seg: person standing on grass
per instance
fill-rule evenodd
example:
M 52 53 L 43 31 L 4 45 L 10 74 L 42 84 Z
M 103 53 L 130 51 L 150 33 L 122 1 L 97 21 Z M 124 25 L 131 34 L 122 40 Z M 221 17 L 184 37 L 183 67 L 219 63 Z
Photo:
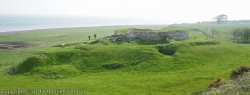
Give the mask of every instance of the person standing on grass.
M 95 39 L 96 41 L 96 34 L 94 34 Z
M 90 41 L 90 34 L 88 37 Z

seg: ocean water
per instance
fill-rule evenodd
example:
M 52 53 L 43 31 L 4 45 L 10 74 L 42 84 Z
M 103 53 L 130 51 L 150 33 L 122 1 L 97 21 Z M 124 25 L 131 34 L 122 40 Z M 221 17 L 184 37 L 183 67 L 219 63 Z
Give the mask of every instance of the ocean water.
M 145 19 L 125 18 L 118 18 L 104 17 L 100 17 L 80 16 L 34 16 L 16 15 L 0 15 L 0 32 L 17 31 L 26 30 L 43 29 L 58 28 L 77 27 L 81 27 L 100 26 L 119 25 L 139 25 L 158 24 L 169 24 L 169 22 L 160 20 Z

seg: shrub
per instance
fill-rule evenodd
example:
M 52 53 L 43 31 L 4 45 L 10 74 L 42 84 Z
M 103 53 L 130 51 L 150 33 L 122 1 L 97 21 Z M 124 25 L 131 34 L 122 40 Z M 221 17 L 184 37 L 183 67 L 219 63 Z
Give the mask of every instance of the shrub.
M 230 78 L 237 78 L 240 74 L 241 76 L 244 72 L 248 72 L 250 69 L 250 67 L 245 66 L 241 66 L 240 68 L 233 70 L 230 76 Z
M 214 87 L 212 88 L 218 88 L 221 84 L 221 82 L 222 78 L 218 78 L 207 86 L 210 88 Z

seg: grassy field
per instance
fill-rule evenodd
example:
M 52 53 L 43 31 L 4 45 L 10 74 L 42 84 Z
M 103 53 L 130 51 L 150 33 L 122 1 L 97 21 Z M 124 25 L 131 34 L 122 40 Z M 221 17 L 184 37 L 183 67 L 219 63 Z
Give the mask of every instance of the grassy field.
M 106 36 L 114 34 L 115 29 L 126 28 L 143 28 L 162 29 L 160 28 L 167 26 L 165 25 L 159 25 L 151 26 L 147 25 L 141 26 L 137 25 L 139 26 L 117 26 L 97 27 L 91 27 L 75 28 L 55 29 L 41 30 L 37 30 L 25 32 L 2 33 L 0 35 L 0 41 L 3 42 L 15 42 L 20 41 L 27 42 L 31 44 L 28 48 L 23 48 L 12 50 L 8 50 L 0 49 L 0 57 L 1 59 L 0 64 L 10 63 L 15 62 L 13 63 L 17 63 L 24 60 L 25 58 L 30 56 L 35 52 L 44 48 L 46 48 L 50 47 L 54 45 L 65 44 L 78 43 L 89 42 L 94 41 L 94 34 L 97 34 L 97 39 L 102 38 Z M 91 40 L 87 40 L 89 35 L 91 36 Z M 2 70 L 1 67 L 0 70 Z
M 173 43 L 168 45 L 155 42 L 155 44 L 145 45 L 148 43 L 137 40 L 124 44 L 118 44 L 108 40 L 97 41 L 91 44 L 82 44 L 84 43 L 96 41 L 94 39 L 88 40 L 87 36 L 97 34 L 98 39 L 108 35 L 112 35 L 116 29 L 139 28 L 161 29 L 167 26 L 112 26 L 108 27 L 71 28 L 67 29 L 45 30 L 38 32 L 28 32 L 0 35 L 0 41 L 24 41 L 32 44 L 30 47 L 10 50 L 3 50 L 2 48 L 0 52 L 1 64 L 13 62 L 15 66 L 22 62 L 22 64 L 18 66 L 18 72 L 14 75 L 4 75 L 4 73 L 14 66 L 1 66 L 0 89 L 11 90 L 21 89 L 34 91 L 38 95 L 42 95 L 51 94 L 47 91 L 53 90 L 55 95 L 55 90 L 65 90 L 65 93 L 73 95 L 83 94 L 83 90 L 86 95 L 173 95 L 192 94 L 207 88 L 207 85 L 219 77 L 222 77 L 223 81 L 228 80 L 232 70 L 243 65 L 249 66 L 250 49 L 248 44 L 237 44 L 218 38 L 209 38 L 205 35 L 203 33 L 192 30 L 188 30 L 190 34 L 190 38 L 182 41 L 173 41 Z M 181 24 L 180 27 L 193 28 L 198 28 L 215 27 L 224 31 L 228 32 L 235 27 L 246 27 L 250 25 L 211 25 Z M 166 51 L 170 50 L 176 53 L 168 55 L 159 52 L 161 49 Z M 65 48 L 55 47 L 63 43 L 67 45 Z M 224 28 L 226 27 L 230 27 L 230 29 Z M 33 94 L 31 92 L 26 94 Z M 108 43 L 106 45 L 102 43 Z

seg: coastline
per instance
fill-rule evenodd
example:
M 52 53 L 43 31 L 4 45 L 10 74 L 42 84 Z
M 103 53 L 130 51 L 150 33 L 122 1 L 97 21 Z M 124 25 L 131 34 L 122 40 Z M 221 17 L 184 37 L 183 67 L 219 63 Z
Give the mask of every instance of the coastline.
M 146 24 L 144 25 L 102 25 L 90 26 L 86 26 L 72 27 L 67 27 L 55 28 L 51 28 L 37 29 L 23 30 L 12 31 L 8 31 L 0 32 L 0 35 L 3 34 L 5 35 L 10 34 L 22 33 L 29 32 L 39 32 L 51 30 L 65 29 L 78 28 L 87 28 L 102 27 L 108 27 L 123 26 L 154 26 L 155 25 L 155 26 L 159 25 L 163 25 L 166 26 L 170 24 L 155 24 L 149 25 L 150 24 Z
M 39 32 L 51 30 L 65 29 L 78 28 L 87 28 L 98 27 L 102 27 L 117 26 L 127 26 L 125 25 L 108 25 L 106 26 L 87 26 L 73 27 L 67 27 L 55 28 L 51 28 L 37 29 L 23 30 L 12 31 L 8 31 L 0 32 L 0 34 L 13 34 L 18 33 L 33 32 Z
M 131 18 L 121 18 L 107 17 L 103 17 L 83 16 L 42 16 L 36 15 L 38 16 L 26 15 L 0 15 L 0 34 L 9 34 L 25 32 L 30 32 L 30 31 L 34 32 L 46 30 L 57 29 L 73 28 L 86 27 L 97 27 L 116 26 L 126 26 L 153 25 L 168 25 L 175 22 L 173 22 L 168 20 L 155 19 L 151 19 Z

